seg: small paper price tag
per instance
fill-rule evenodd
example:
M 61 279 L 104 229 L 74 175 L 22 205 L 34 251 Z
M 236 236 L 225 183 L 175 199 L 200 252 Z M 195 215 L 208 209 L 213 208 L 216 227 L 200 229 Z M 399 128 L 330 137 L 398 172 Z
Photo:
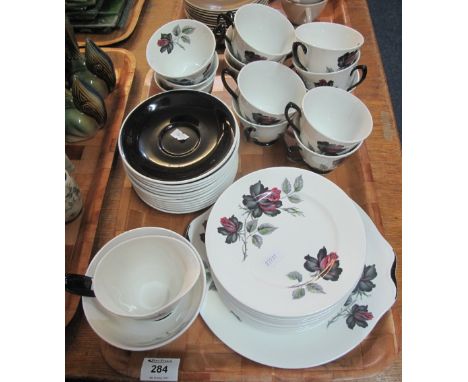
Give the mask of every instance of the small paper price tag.
M 141 369 L 140 376 L 140 381 L 178 381 L 178 372 L 180 361 L 180 359 L 176 358 L 144 358 Z
M 189 137 L 189 136 L 185 134 L 185 133 L 178 129 L 175 129 L 174 131 L 170 133 L 171 136 L 179 141 L 184 141 L 188 139 Z

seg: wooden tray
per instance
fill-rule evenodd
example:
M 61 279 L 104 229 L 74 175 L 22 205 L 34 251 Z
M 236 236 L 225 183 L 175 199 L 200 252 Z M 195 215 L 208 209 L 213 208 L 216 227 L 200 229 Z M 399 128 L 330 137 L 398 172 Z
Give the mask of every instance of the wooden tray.
M 221 342 L 209 329 L 199 316 L 191 328 L 174 342 L 162 348 L 151 351 L 139 352 L 129 352 L 118 349 L 100 340 L 101 355 L 109 366 L 121 374 L 131 378 L 138 378 L 143 359 L 147 357 L 168 357 L 181 358 L 179 380 L 200 381 L 214 380 L 219 381 L 299 381 L 349 379 L 375 375 L 391 364 L 398 353 L 398 343 L 392 311 L 388 311 L 367 338 L 351 352 L 336 361 L 314 368 L 299 370 L 285 370 L 264 366 L 246 359 L 234 352 Z M 366 145 L 364 144 L 360 150 L 339 168 L 326 177 L 337 184 L 368 213 L 381 232 L 383 231 L 381 217 Z M 122 186 L 114 235 L 141 226 L 161 226 L 182 234 L 186 226 L 198 213 L 179 215 L 166 214 L 150 208 L 140 200 L 132 188 L 129 180 L 122 175 Z M 237 178 L 256 170 L 272 166 L 296 166 L 308 169 L 307 165 L 293 164 L 286 160 L 286 151 L 283 142 L 279 141 L 271 147 L 264 147 L 249 143 L 242 139 L 240 146 L 240 162 Z M 331 0 L 320 19 L 348 24 L 345 0 Z M 153 70 L 147 72 L 141 95 L 141 101 L 160 91 L 153 81 Z M 231 100 L 217 75 L 212 93 L 230 105 Z M 365 83 L 354 92 L 358 97 L 366 91 Z M 224 63 L 220 54 L 220 70 L 224 67 Z M 279 2 L 273 2 L 273 6 L 277 7 Z
M 116 371 L 129 377 L 138 378 L 143 359 L 147 357 L 165 357 L 182 358 L 178 380 L 201 381 L 211 380 L 222 381 L 260 381 L 283 380 L 294 381 L 327 380 L 374 375 L 382 370 L 392 362 L 398 353 L 398 348 L 392 312 L 390 310 L 380 321 L 368 337 L 356 348 L 345 356 L 334 362 L 315 368 L 299 370 L 285 370 L 268 367 L 250 361 L 235 353 L 216 338 L 199 316 L 191 328 L 174 342 L 160 349 L 143 352 L 130 352 L 118 349 L 100 340 L 101 353 L 106 362 Z M 380 212 L 376 199 L 366 146 L 364 145 L 359 151 L 339 168 L 326 177 L 337 184 L 368 213 L 377 226 L 382 231 Z M 149 207 L 141 201 L 133 190 L 129 181 L 125 178 L 121 195 L 117 226 L 115 235 L 133 228 L 144 226 L 162 226 L 182 234 L 186 226 L 198 213 L 177 216 L 160 212 Z M 237 178 L 261 168 L 273 166 L 298 166 L 287 162 L 284 144 L 280 141 L 271 147 L 263 147 L 247 142 L 242 138 L 240 146 L 241 161 Z M 153 80 L 153 73 L 151 69 L 147 74 L 141 100 L 159 91 Z M 230 96 L 224 91 L 219 76 L 215 82 L 213 94 L 230 104 Z M 307 168 L 304 164 L 297 167 Z
M 81 47 L 85 46 L 85 39 L 89 37 L 94 42 L 99 46 L 106 46 L 111 45 L 117 43 L 126 39 L 131 35 L 135 28 L 141 13 L 145 0 L 136 0 L 131 10 L 127 20 L 126 25 L 122 28 L 117 29 L 111 33 L 105 34 L 88 34 L 76 33 L 76 38 L 79 46 Z
M 79 217 L 65 226 L 65 239 L 66 273 L 85 274 L 92 252 L 94 239 L 99 219 L 102 204 L 114 156 L 118 134 L 123 118 L 128 97 L 134 76 L 136 61 L 132 53 L 123 49 L 105 48 L 104 51 L 108 53 L 114 64 L 117 80 L 116 88 L 105 100 L 108 113 L 108 120 L 104 128 L 100 130 L 96 136 L 88 140 L 71 144 L 66 144 L 65 150 L 69 158 L 75 166 L 75 170 L 71 174 L 81 189 L 84 208 Z M 65 298 L 65 323 L 68 324 L 74 315 L 81 297 L 66 293 Z

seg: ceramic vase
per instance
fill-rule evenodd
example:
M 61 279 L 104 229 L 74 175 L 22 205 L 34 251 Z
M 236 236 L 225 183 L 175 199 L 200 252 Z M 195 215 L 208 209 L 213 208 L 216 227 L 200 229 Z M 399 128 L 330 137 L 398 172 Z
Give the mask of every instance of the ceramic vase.
M 94 136 L 101 127 L 103 127 L 107 119 L 107 114 L 104 101 L 99 95 L 90 89 L 80 80 L 76 78 L 73 81 L 71 93 L 67 88 L 65 91 L 65 130 L 66 142 L 70 143 L 85 140 Z
M 66 84 L 69 89 L 76 78 L 80 80 L 104 99 L 115 88 L 116 80 L 115 72 L 113 64 L 109 56 L 93 42 L 88 39 L 86 40 L 85 55 L 81 54 L 73 32 L 73 29 L 70 23 L 66 20 L 65 37 L 65 60 Z

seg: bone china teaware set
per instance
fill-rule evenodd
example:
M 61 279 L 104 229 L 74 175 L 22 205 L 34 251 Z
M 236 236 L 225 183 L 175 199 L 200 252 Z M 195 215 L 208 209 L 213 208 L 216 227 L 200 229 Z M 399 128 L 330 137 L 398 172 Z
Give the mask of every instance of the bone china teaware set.
M 89 324 L 102 339 L 119 348 L 134 351 L 155 349 L 173 341 L 188 329 L 199 313 L 217 336 L 235 351 L 261 363 L 278 367 L 308 367 L 331 361 L 359 344 L 364 336 L 350 337 L 350 332 L 356 325 L 369 331 L 395 300 L 389 271 L 394 257 L 389 249 L 386 262 L 377 262 L 372 248 L 386 248 L 371 221 L 337 185 L 317 174 L 331 171 L 359 149 L 373 129 L 372 117 L 365 104 L 350 92 L 366 78 L 367 67 L 358 63 L 364 39 L 360 33 L 343 25 L 312 21 L 327 1 L 285 0 L 281 2 L 287 15 L 259 2 L 237 0 L 238 7 L 203 8 L 203 0 L 186 0 L 185 7 L 187 15 L 196 19 L 175 20 L 157 29 L 148 41 L 146 56 L 161 92 L 143 101 L 130 112 L 122 124 L 118 140 L 118 147 L 125 171 L 135 191 L 144 203 L 164 213 L 185 214 L 215 206 L 190 224 L 185 237 L 163 228 L 143 227 L 122 233 L 103 246 L 92 260 L 85 275 L 66 275 L 66 290 L 83 296 L 83 308 Z M 283 134 L 290 154 L 296 150 L 313 171 L 290 167 L 274 167 L 248 174 L 235 182 L 239 161 L 240 134 L 238 120 L 243 127 L 246 137 L 261 145 L 273 144 Z M 221 82 L 232 97 L 232 104 L 228 105 L 210 93 L 220 64 L 214 34 L 205 22 L 209 20 L 225 37 L 224 68 L 221 72 Z M 364 276 L 372 280 L 379 274 L 375 316 L 356 296 Z M 331 345 L 322 352 L 295 350 L 285 343 L 285 336 L 295 338 L 299 350 L 318 339 L 328 337 Z M 283 357 L 269 356 L 256 345 L 269 342 Z M 292 58 L 291 68 L 286 64 Z

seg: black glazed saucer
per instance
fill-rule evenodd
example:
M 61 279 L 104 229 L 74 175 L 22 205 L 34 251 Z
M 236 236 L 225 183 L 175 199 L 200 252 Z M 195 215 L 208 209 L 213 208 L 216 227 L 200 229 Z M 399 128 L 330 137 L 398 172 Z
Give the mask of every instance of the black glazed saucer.
M 232 113 L 226 105 L 215 97 L 207 93 L 191 90 L 174 90 L 155 95 L 142 102 L 127 117 L 124 122 L 119 136 L 121 152 L 130 166 L 140 174 L 153 179 L 165 181 L 176 181 L 185 180 L 197 177 L 211 170 L 226 158 L 234 144 L 236 122 Z

